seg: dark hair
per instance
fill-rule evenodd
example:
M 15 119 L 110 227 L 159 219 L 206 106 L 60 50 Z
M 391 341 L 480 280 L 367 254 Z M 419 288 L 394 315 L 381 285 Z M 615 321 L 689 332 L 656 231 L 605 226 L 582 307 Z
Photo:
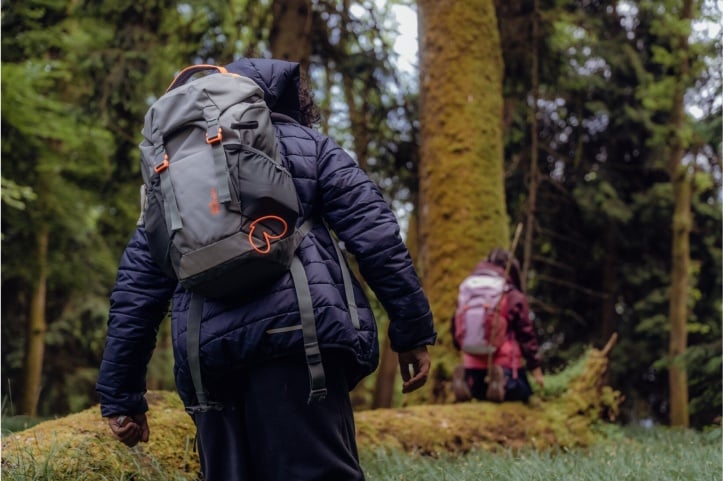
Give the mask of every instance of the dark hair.
M 301 75 L 298 88 L 299 98 L 300 124 L 309 127 L 319 123 L 321 117 L 319 109 L 313 99 L 313 93 L 310 88 L 305 75 Z
M 509 251 L 499 247 L 492 250 L 487 257 L 486 261 L 499 267 L 506 270 L 508 261 L 509 261 L 509 278 L 518 290 L 523 291 L 521 281 L 521 271 L 519 263 L 515 257 L 511 255 Z

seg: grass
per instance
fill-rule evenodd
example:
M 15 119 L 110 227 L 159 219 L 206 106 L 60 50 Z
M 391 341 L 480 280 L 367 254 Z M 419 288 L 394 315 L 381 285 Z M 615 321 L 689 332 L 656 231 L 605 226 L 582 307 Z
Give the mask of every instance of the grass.
M 607 440 L 590 448 L 552 451 L 537 451 L 530 449 L 493 453 L 485 451 L 472 451 L 464 455 L 421 456 L 397 451 L 361 451 L 361 462 L 368 481 L 477 481 L 483 479 L 503 481 L 716 481 L 723 479 L 722 437 L 720 426 L 704 432 L 675 430 L 659 427 L 651 429 L 612 428 L 607 431 Z M 132 450 L 120 450 L 114 453 L 123 469 L 113 474 L 92 472 L 87 469 L 89 456 L 93 450 L 77 449 L 77 459 L 59 459 L 57 454 L 51 453 L 42 459 L 25 456 L 2 457 L 2 480 L 7 481 L 195 481 L 195 475 L 171 473 L 138 451 Z
M 493 453 L 477 451 L 461 456 L 446 456 L 438 458 L 419 457 L 397 452 L 362 453 L 362 461 L 368 481 L 474 481 L 487 479 L 498 481 L 674 481 L 720 481 L 723 477 L 723 463 L 720 427 L 705 433 L 689 431 L 676 431 L 663 428 L 657 428 L 649 430 L 626 429 L 608 441 L 588 449 L 556 452 L 541 452 L 529 450 L 514 452 Z
M 0 425 L 1 431 L 3 435 L 25 430 L 48 419 L 26 416 L 3 416 Z

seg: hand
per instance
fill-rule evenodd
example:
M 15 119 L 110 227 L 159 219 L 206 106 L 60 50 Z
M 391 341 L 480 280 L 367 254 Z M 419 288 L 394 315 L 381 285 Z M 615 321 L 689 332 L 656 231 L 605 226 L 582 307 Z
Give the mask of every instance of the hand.
M 148 442 L 149 438 L 149 428 L 147 422 L 146 416 L 143 412 L 142 414 L 113 416 L 108 418 L 110 428 L 114 436 L 129 447 L 133 447 L 139 442 Z
M 536 383 L 540 388 L 544 388 L 544 378 L 542 370 L 540 367 L 536 367 L 531 373 Z
M 431 363 L 430 356 L 425 345 L 409 351 L 399 353 L 398 356 L 401 374 L 403 381 L 402 393 L 407 393 L 411 392 L 423 386 L 426 382 L 429 374 Z

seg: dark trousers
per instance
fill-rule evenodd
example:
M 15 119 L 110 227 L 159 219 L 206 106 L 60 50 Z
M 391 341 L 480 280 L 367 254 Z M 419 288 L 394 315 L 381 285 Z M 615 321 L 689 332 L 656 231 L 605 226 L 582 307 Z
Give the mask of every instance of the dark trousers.
M 326 353 L 323 358 L 328 392 L 325 400 L 307 404 L 309 392 L 309 375 L 303 358 L 275 360 L 244 371 L 225 380 L 234 392 L 242 392 L 240 401 L 224 402 L 224 410 L 200 412 L 193 414 L 198 433 L 197 438 L 201 465 L 205 481 L 362 481 L 364 477 L 358 461 L 353 415 L 343 363 Z
M 507 368 L 503 368 L 506 380 L 504 401 L 520 401 L 527 402 L 532 394 L 532 389 L 527 378 L 526 371 L 524 368 L 518 368 L 516 378 L 513 374 L 512 369 Z M 485 380 L 487 373 L 487 369 L 465 369 L 465 378 L 470 388 L 471 393 L 474 398 L 481 400 L 486 398 L 487 383 Z

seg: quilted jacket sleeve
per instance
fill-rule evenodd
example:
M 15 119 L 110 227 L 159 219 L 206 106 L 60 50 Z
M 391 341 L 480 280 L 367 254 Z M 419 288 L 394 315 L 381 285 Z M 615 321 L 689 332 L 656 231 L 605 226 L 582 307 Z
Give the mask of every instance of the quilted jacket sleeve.
M 145 232 L 140 227 L 132 237 L 121 258 L 116 283 L 110 297 L 110 308 L 105 348 L 96 387 L 100 400 L 102 416 L 118 414 L 137 414 L 148 410 L 144 396 L 146 389 L 146 369 L 155 345 L 159 325 L 166 315 L 176 282 L 163 274 L 151 258 L 147 246 Z
M 529 306 L 525 295 L 518 290 L 514 289 L 509 293 L 509 317 L 510 327 L 514 333 L 526 362 L 526 367 L 530 370 L 537 368 L 540 364 L 540 360 L 538 354 L 538 340 L 534 330 L 534 326 L 530 316 Z
M 318 173 L 324 216 L 342 241 L 349 252 L 355 256 L 362 275 L 384 307 L 390 318 L 389 333 L 392 349 L 397 352 L 404 352 L 420 346 L 434 344 L 436 337 L 430 307 L 406 247 L 401 239 L 397 220 L 375 184 L 343 149 L 327 137 L 320 145 Z

